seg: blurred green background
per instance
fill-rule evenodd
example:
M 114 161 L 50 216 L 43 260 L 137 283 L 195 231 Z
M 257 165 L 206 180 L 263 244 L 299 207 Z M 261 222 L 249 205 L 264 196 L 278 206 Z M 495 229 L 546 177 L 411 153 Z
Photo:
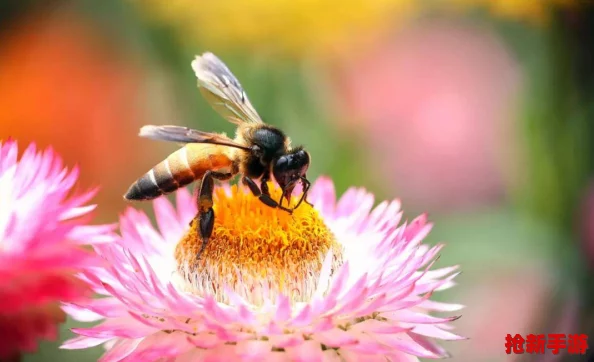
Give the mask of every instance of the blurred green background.
M 0 2 L 0 138 L 15 137 L 23 145 L 32 141 L 57 149 L 70 165 L 82 166 L 82 187 L 100 185 L 98 222 L 114 222 L 126 206 L 121 196 L 131 182 L 163 158 L 175 146 L 137 138 L 138 128 L 144 124 L 176 124 L 211 131 L 234 132 L 233 126 L 217 116 L 200 96 L 190 64 L 194 55 L 210 50 L 223 59 L 238 77 L 264 121 L 283 128 L 297 144 L 304 144 L 314 157 L 308 176 L 330 175 L 341 193 L 351 186 L 363 186 L 377 194 L 377 200 L 400 197 L 408 219 L 427 211 L 436 225 L 428 243 L 447 242 L 438 265 L 461 264 L 463 272 L 456 288 L 437 294 L 437 298 L 467 305 L 455 331 L 472 339 L 465 342 L 443 343 L 457 361 L 501 361 L 531 359 L 503 353 L 506 333 L 588 333 L 593 331 L 594 191 L 589 185 L 594 169 L 591 141 L 594 131 L 594 7 L 589 1 L 414 0 L 322 1 L 295 0 L 141 1 L 7 1 Z M 25 356 L 24 361 L 95 361 L 101 354 L 101 348 L 79 351 L 60 351 L 58 343 L 44 342 L 37 353 Z M 535 360 L 581 360 L 570 356 L 538 356 Z M 61 340 L 69 338 L 75 322 L 69 321 L 62 329 Z

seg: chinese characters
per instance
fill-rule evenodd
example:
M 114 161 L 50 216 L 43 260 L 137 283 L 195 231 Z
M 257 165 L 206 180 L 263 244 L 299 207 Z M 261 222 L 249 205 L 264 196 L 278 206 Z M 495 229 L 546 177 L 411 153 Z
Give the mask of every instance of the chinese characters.
M 519 334 L 512 335 L 508 333 L 505 338 L 505 350 L 507 354 L 545 354 L 545 348 L 551 350 L 552 354 L 558 355 L 561 351 L 566 350 L 568 354 L 577 354 L 584 355 L 588 347 L 587 341 L 588 336 L 584 334 L 557 334 L 553 333 L 548 335 L 542 334 L 537 335 L 528 333 L 525 337 Z

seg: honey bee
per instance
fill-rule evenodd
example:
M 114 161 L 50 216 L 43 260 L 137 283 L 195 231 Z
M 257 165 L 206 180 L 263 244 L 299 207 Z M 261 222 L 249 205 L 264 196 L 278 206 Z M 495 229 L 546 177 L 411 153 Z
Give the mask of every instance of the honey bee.
M 231 139 L 224 134 L 205 132 L 184 127 L 167 125 L 161 126 L 148 125 L 141 128 L 139 136 L 152 139 L 184 143 L 183 147 L 171 154 L 132 184 L 124 196 L 125 200 L 149 200 L 174 191 L 197 180 L 200 180 L 197 202 L 198 206 L 199 230 L 202 242 L 198 257 L 202 254 L 212 234 L 215 217 L 213 203 L 214 180 L 228 181 L 237 175 L 241 175 L 241 181 L 265 205 L 291 213 L 304 202 L 309 203 L 306 196 L 311 185 L 306 176 L 311 158 L 308 152 L 301 147 L 291 147 L 291 141 L 280 129 L 264 123 L 250 102 L 244 90 L 237 79 L 220 59 L 210 52 L 196 57 L 191 65 L 197 77 L 199 90 L 212 107 L 224 118 L 237 126 L 235 138 Z M 280 199 L 277 201 L 271 198 L 267 182 L 271 180 L 271 175 L 282 190 Z M 295 187 L 300 182 L 304 192 L 295 206 L 290 208 L 290 198 Z M 283 206 L 283 198 L 287 200 L 287 207 Z

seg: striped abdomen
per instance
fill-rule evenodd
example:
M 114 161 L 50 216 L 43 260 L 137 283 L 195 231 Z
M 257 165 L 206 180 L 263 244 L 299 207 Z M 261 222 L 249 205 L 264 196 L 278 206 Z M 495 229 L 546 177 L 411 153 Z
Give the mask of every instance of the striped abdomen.
M 232 161 L 228 154 L 230 150 L 229 147 L 207 144 L 200 144 L 195 143 L 189 144 L 174 152 L 131 185 L 124 197 L 129 200 L 150 200 L 165 194 L 170 193 L 197 180 L 200 180 L 208 170 L 217 171 L 224 169 L 230 169 Z

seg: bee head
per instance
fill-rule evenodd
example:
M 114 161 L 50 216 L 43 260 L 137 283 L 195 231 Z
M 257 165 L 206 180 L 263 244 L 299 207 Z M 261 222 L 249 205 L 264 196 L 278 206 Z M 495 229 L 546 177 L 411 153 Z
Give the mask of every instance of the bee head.
M 290 197 L 295 186 L 298 182 L 306 177 L 306 173 L 310 162 L 310 157 L 308 153 L 300 147 L 290 151 L 290 152 L 279 157 L 274 161 L 272 169 L 273 175 L 275 179 L 283 191 L 283 195 L 288 202 L 290 201 Z

